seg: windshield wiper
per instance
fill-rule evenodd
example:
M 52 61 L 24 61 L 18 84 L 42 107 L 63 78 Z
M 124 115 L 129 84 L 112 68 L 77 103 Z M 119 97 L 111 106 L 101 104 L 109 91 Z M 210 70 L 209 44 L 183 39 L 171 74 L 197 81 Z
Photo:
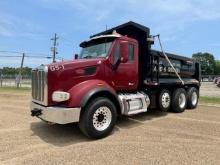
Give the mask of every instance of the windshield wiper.
M 83 59 L 93 58 L 93 56 L 89 55 L 88 56 L 84 56 Z

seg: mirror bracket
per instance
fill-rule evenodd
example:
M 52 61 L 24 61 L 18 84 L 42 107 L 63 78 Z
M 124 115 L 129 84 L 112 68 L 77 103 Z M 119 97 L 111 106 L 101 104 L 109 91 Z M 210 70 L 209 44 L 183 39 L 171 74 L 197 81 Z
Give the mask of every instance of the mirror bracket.
M 119 58 L 116 63 L 112 65 L 112 70 L 115 71 L 116 71 L 118 67 L 121 62 L 121 59 Z
M 77 54 L 75 54 L 75 58 L 74 56 L 75 60 L 79 58 L 79 55 Z

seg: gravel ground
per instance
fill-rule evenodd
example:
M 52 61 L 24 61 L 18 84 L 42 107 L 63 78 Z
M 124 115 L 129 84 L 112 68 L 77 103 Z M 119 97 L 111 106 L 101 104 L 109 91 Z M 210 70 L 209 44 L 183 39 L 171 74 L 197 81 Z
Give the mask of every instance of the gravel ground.
M 220 165 L 220 107 L 199 106 L 196 110 L 188 110 L 181 114 L 169 113 L 163 113 L 155 111 L 143 114 L 130 118 L 123 118 L 119 120 L 112 134 L 105 139 L 97 140 L 89 140 L 81 134 L 76 124 L 62 125 L 48 125 L 36 118 L 31 118 L 29 110 L 29 95 L 16 95 L 0 94 L 0 164 L 6 165 L 27 164 L 81 164 L 129 164 L 133 165 L 146 164 L 195 164 L 202 165 L 213 164 Z
M 215 83 L 214 85 L 213 82 L 202 82 L 200 93 L 201 96 L 217 97 L 219 97 L 220 99 L 220 87 L 217 87 Z

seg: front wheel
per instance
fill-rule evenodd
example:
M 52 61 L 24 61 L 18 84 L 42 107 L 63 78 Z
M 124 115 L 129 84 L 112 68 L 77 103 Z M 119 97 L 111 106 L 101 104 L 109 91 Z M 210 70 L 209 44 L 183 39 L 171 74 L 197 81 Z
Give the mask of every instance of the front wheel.
M 91 101 L 88 104 L 84 109 L 80 117 L 79 126 L 82 132 L 88 137 L 97 139 L 105 137 L 110 134 L 115 124 L 116 120 L 117 113 L 116 112 L 116 108 L 114 104 L 108 99 L 103 97 L 99 97 Z
M 186 92 L 185 89 L 181 88 L 179 88 L 175 90 L 172 97 L 172 110 L 177 113 L 179 113 L 184 112 L 186 108 L 187 102 Z

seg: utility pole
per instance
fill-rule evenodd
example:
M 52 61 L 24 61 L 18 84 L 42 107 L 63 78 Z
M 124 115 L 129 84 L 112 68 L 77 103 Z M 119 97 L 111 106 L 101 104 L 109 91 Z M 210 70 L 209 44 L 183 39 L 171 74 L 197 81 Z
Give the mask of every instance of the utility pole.
M 18 77 L 17 83 L 17 87 L 18 89 L 20 85 L 21 75 L 22 70 L 24 61 L 25 53 L 23 53 L 22 56 L 21 64 Z
M 3 82 L 2 75 L 2 71 L 0 71 L 0 87 L 2 87 Z
M 57 49 L 56 45 L 57 47 L 57 39 L 59 39 L 59 36 L 58 38 L 56 32 L 53 39 L 52 37 L 51 39 L 53 42 L 53 48 L 52 46 L 51 50 L 53 53 L 53 63 L 57 62 L 56 61 L 55 58 L 56 60 L 56 54 L 58 54 Z

